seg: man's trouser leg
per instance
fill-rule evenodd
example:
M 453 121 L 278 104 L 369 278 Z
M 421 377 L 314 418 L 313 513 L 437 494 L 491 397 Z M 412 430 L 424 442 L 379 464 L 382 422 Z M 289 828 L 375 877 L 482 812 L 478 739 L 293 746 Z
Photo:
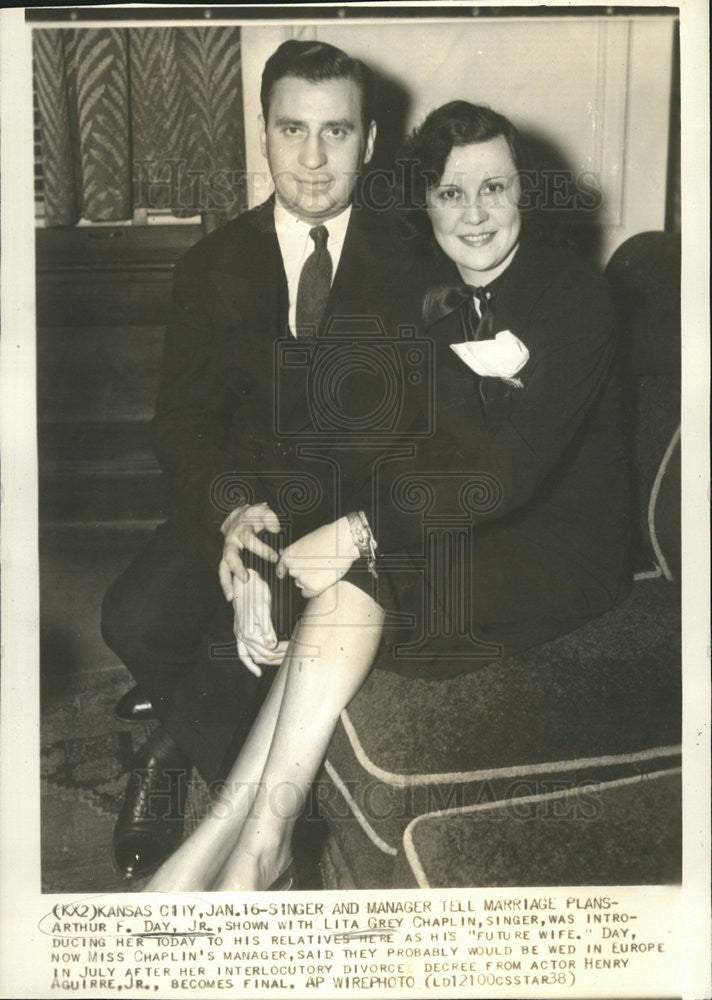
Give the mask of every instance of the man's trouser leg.
M 194 667 L 196 651 L 221 599 L 216 567 L 213 571 L 201 556 L 186 544 L 177 528 L 169 522 L 160 526 L 149 543 L 128 568 L 107 590 L 102 609 L 102 633 L 107 644 L 125 664 L 150 697 L 157 715 L 162 719 L 179 678 L 189 673 Z
M 170 521 L 158 528 L 152 540 L 107 592 L 102 611 L 102 630 L 106 643 L 119 656 L 152 700 L 155 712 L 169 734 L 209 783 L 228 769 L 252 723 L 274 673 L 267 670 L 263 679 L 254 677 L 236 658 L 232 633 L 232 611 L 219 586 L 217 571 L 186 543 L 180 532 Z
M 207 783 L 226 777 L 248 734 L 276 673 L 276 668 L 264 666 L 262 677 L 257 677 L 247 669 L 237 657 L 231 606 L 224 599 L 202 641 L 193 670 L 179 679 L 163 720 L 164 726 L 184 751 Z

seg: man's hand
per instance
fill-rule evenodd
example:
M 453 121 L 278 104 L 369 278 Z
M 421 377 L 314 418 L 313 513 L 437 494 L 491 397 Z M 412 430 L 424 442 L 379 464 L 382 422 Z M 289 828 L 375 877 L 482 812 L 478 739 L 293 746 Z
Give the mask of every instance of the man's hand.
M 359 551 L 353 539 L 347 518 L 343 517 L 334 522 L 324 525 L 304 536 L 282 551 L 276 570 L 277 577 L 281 579 L 288 574 L 292 576 L 305 597 L 315 597 L 342 578 L 359 556 Z
M 278 556 L 274 549 L 257 537 L 260 531 L 265 530 L 275 534 L 280 531 L 280 525 L 277 517 L 265 502 L 238 508 L 230 513 L 221 526 L 221 530 L 225 538 L 222 560 L 219 565 L 219 580 L 226 600 L 231 601 L 235 596 L 235 581 L 247 583 L 249 574 L 240 557 L 241 550 L 246 549 L 270 562 L 278 562 Z
M 255 570 L 247 570 L 248 580 L 244 583 L 235 576 L 233 606 L 235 616 L 233 629 L 237 643 L 238 656 L 245 666 L 258 677 L 263 673 L 259 664 L 265 664 L 278 666 L 282 661 L 288 645 L 287 641 L 279 642 L 271 620 L 271 594 L 268 586 Z

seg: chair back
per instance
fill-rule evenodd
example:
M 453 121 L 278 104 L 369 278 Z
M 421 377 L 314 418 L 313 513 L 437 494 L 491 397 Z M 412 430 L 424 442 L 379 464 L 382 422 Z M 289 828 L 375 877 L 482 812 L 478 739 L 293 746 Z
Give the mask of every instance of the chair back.
M 660 576 L 679 581 L 680 575 L 680 303 L 680 279 L 681 257 L 679 236 L 661 232 L 645 232 L 626 240 L 612 256 L 604 272 L 612 287 L 620 326 L 622 351 L 627 374 L 627 393 L 633 468 L 635 472 L 634 491 L 636 509 L 634 523 L 638 528 L 634 544 L 633 564 L 636 577 Z

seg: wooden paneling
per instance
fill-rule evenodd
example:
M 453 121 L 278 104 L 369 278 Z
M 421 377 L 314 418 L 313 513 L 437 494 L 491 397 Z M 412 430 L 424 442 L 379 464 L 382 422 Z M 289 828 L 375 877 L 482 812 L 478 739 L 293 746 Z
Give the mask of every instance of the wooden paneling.
M 43 275 L 37 288 L 37 319 L 40 326 L 81 326 L 92 327 L 112 321 L 121 326 L 165 323 L 170 305 L 171 285 L 171 270 L 127 268 L 121 270 L 113 268 L 111 272 L 101 272 L 88 268 L 80 268 Z
M 39 423 L 57 422 L 150 420 L 153 414 L 164 334 L 164 326 L 117 325 L 113 326 L 41 326 L 38 332 L 37 406 Z M 95 299 L 94 305 L 97 310 L 100 303 Z
M 172 271 L 175 261 L 203 234 L 198 226 L 164 226 L 160 227 L 109 227 L 45 230 L 37 232 L 37 322 L 40 327 L 158 325 L 165 324 L 170 306 Z
M 124 524 L 157 520 L 166 514 L 163 481 L 150 446 L 149 423 L 153 413 L 165 327 L 169 312 L 173 268 L 176 260 L 202 235 L 200 227 L 179 225 L 159 227 L 107 227 L 43 230 L 37 233 L 37 396 L 40 490 L 40 518 L 43 523 L 98 523 Z
M 201 226 L 176 224 L 157 226 L 82 226 L 71 228 L 40 229 L 37 233 L 37 267 L 40 274 L 81 266 L 92 266 L 98 268 L 151 265 L 168 268 L 202 236 Z

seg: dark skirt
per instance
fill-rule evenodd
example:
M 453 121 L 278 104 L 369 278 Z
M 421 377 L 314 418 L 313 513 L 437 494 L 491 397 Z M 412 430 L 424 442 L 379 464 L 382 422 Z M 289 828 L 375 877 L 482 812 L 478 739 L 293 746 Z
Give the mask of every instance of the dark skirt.
M 363 558 L 356 561 L 343 579 L 367 593 L 386 613 L 382 640 L 374 667 L 414 678 L 444 679 L 469 672 L 570 632 L 604 613 L 627 594 L 629 587 L 623 582 L 614 590 L 584 567 L 552 557 L 546 546 L 522 545 L 515 537 L 508 540 L 501 535 L 497 538 L 485 537 L 476 542 L 469 566 L 463 566 L 450 546 L 434 547 L 427 555 L 411 553 L 379 560 L 376 580 L 370 573 Z M 289 637 L 306 603 L 290 578 L 281 581 L 271 578 L 275 627 L 281 638 Z
M 467 552 L 459 552 L 450 538 L 431 545 L 430 550 L 384 560 L 376 582 L 358 562 L 346 578 L 369 593 L 386 611 L 383 640 L 374 666 L 406 676 L 443 679 L 469 672 L 565 634 L 602 615 L 629 593 L 630 585 L 625 575 L 604 573 L 597 565 L 557 556 L 544 538 L 539 544 L 502 531 L 476 533 Z

